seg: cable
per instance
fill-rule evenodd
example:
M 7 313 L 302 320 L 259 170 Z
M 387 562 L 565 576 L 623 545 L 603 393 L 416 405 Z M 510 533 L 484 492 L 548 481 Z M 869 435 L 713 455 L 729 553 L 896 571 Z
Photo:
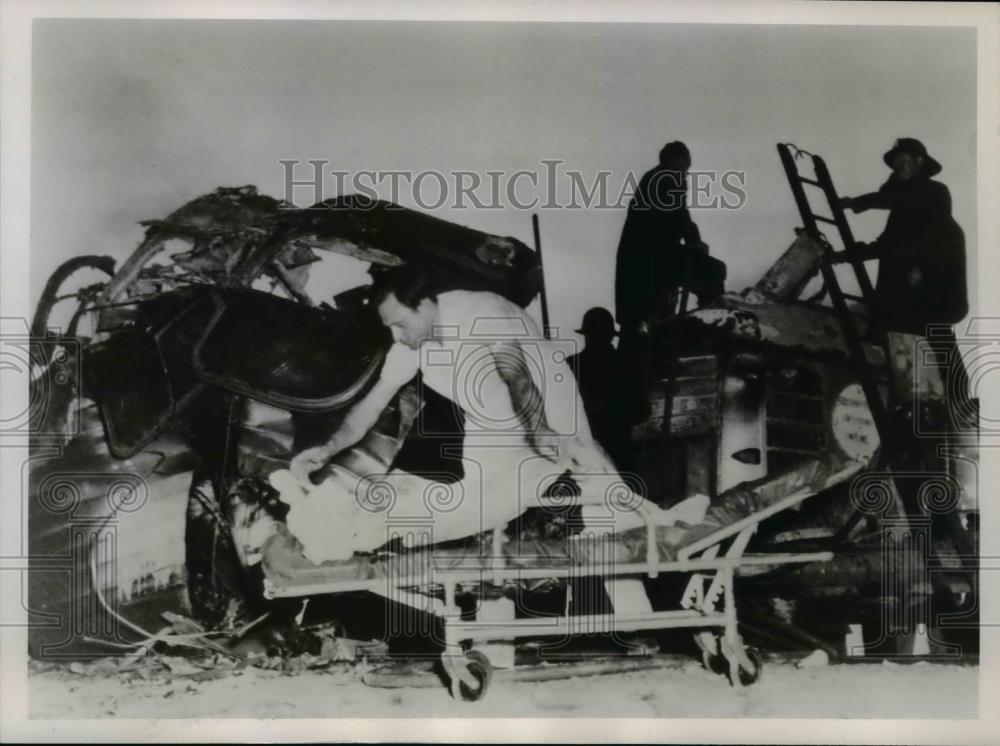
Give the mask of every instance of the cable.
M 148 631 L 120 615 L 110 607 L 105 598 L 97 578 L 96 557 L 96 548 L 97 538 L 113 517 L 117 516 L 117 507 L 99 526 L 97 530 L 93 532 L 90 539 L 89 556 L 89 565 L 91 576 L 91 581 L 94 591 L 101 606 L 114 618 L 129 628 L 151 641 L 155 636 Z
M 149 647 L 157 641 L 170 645 L 189 647 L 203 650 L 208 649 L 241 660 L 241 656 L 218 645 L 204 638 L 207 632 L 194 633 L 187 635 L 179 635 L 168 633 L 152 633 L 122 616 L 107 603 L 98 581 L 96 562 L 96 545 L 99 534 L 117 514 L 117 508 L 99 526 L 91 536 L 89 550 L 89 566 L 92 586 L 100 604 L 112 617 L 146 639 L 131 645 L 106 641 L 100 641 L 116 647 Z M 264 618 L 260 617 L 244 627 L 240 635 Z M 189 639 L 200 639 L 198 644 L 186 641 Z

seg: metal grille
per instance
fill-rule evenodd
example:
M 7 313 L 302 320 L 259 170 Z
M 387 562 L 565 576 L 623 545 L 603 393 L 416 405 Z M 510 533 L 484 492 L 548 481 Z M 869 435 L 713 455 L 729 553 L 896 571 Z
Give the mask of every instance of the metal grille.
M 827 447 L 824 381 L 820 371 L 806 366 L 790 365 L 778 367 L 770 378 L 765 404 L 766 436 L 769 472 L 777 472 L 805 459 L 816 455 Z

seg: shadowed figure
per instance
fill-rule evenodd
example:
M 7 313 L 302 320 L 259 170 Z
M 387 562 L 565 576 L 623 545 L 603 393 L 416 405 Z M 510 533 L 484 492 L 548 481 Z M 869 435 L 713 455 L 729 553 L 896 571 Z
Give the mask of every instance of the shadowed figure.
M 576 377 L 591 431 L 595 439 L 621 468 L 621 455 L 627 447 L 628 428 L 618 399 L 619 389 L 618 382 L 622 373 L 619 363 L 618 351 L 614 347 L 613 341 L 617 334 L 612 313 L 603 307 L 593 307 L 586 312 L 576 333 L 584 336 L 585 346 L 581 351 L 566 359 Z
M 858 243 L 857 247 L 865 256 L 879 259 L 879 269 L 872 311 L 875 323 L 887 330 L 925 336 L 929 324 L 955 324 L 968 314 L 965 240 L 963 231 L 953 217 L 950 193 L 946 185 L 931 179 L 943 169 L 920 141 L 912 138 L 899 138 L 882 159 L 893 171 L 877 192 L 841 199 L 841 205 L 857 213 L 872 209 L 889 210 L 885 231 L 871 244 Z M 939 330 L 928 339 L 945 380 L 951 380 L 949 395 L 963 401 L 968 397 L 968 379 L 952 330 L 942 334 Z
M 682 244 L 707 252 L 708 247 L 701 239 L 700 233 L 688 210 L 686 178 L 691 165 L 691 154 L 684 143 L 676 141 L 666 144 L 660 152 L 658 165 L 644 174 L 629 205 L 617 252 L 615 287 L 616 318 L 620 325 L 623 338 L 628 339 L 648 325 L 661 297 L 676 285 L 678 273 L 676 252 Z

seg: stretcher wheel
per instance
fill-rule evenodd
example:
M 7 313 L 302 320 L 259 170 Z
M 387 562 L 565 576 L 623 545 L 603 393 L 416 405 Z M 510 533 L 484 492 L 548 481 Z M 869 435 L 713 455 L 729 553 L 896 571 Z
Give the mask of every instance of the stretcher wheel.
M 751 662 L 752 668 L 748 669 L 742 659 L 739 663 L 738 670 L 739 684 L 743 686 L 748 686 L 753 684 L 759 680 L 762 672 L 763 663 L 760 653 L 755 648 L 747 647 L 744 650 L 746 658 Z M 731 682 L 735 685 L 735 681 Z
M 493 669 L 486 655 L 476 650 L 470 650 L 465 655 L 465 665 L 468 672 L 477 683 L 476 687 L 470 687 L 464 680 L 460 680 L 458 686 L 462 699 L 466 701 L 478 701 L 485 696 L 492 677 Z
M 716 674 L 726 674 L 729 670 L 728 662 L 722 654 L 718 653 L 713 653 L 703 649 L 702 654 L 702 660 L 704 668 L 709 671 Z

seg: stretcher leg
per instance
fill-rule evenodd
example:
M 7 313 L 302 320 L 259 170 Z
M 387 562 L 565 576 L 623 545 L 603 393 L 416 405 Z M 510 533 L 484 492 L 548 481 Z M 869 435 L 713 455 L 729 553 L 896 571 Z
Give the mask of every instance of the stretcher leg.
M 453 623 L 461 619 L 461 611 L 455 601 L 455 586 L 451 583 L 445 583 L 444 631 L 445 643 L 441 658 L 442 668 L 448 680 L 448 685 L 453 698 L 474 701 L 481 699 L 486 693 L 492 677 L 492 666 L 487 656 L 480 650 L 463 651 Z
M 725 660 L 720 651 L 719 636 L 715 632 L 707 630 L 702 630 L 694 634 L 694 640 L 702 655 L 702 662 L 705 669 L 713 673 L 719 674 L 726 673 Z
M 760 657 L 757 653 L 746 648 L 739 633 L 733 584 L 734 572 L 730 566 L 721 572 L 725 602 L 726 627 L 720 645 L 722 653 L 729 665 L 729 676 L 731 684 L 737 688 L 757 682 L 762 666 Z

